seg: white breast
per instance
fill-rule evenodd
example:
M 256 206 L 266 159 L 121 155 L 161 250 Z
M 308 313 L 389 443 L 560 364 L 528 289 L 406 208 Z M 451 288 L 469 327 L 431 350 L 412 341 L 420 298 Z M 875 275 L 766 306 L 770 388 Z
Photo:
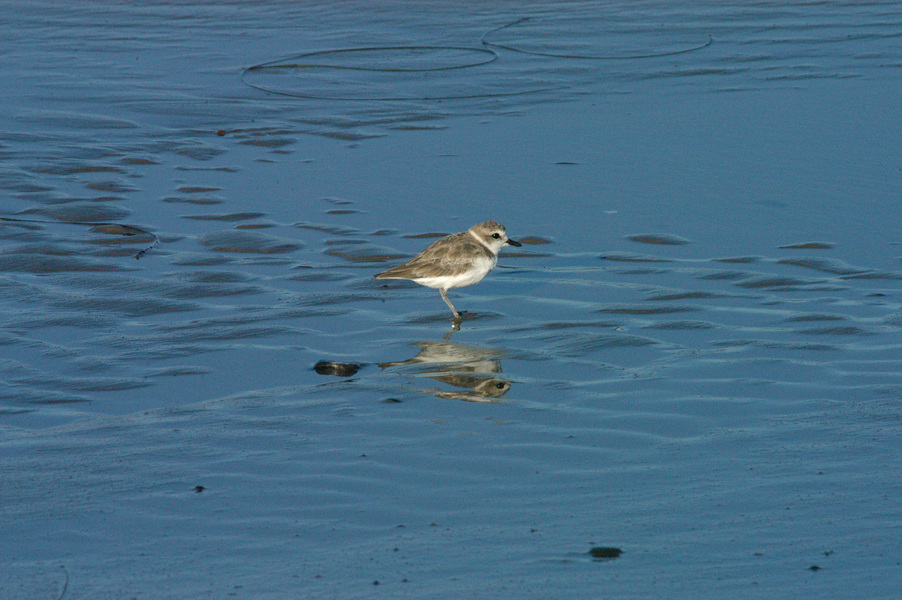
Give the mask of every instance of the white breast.
M 495 266 L 497 261 L 496 257 L 485 257 L 474 261 L 469 269 L 457 275 L 453 275 L 432 277 L 423 277 L 413 280 L 419 284 L 427 287 L 439 289 L 454 289 L 473 285 L 481 281 Z

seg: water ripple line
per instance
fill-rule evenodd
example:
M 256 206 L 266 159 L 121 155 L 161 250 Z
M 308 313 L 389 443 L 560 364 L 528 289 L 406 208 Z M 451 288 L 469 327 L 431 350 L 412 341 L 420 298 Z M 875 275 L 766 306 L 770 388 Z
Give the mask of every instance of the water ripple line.
M 134 226 L 116 222 L 93 222 L 71 221 L 53 221 L 34 219 L 28 219 L 9 217 L 0 217 L 0 221 L 15 223 L 27 223 L 49 225 L 56 225 L 63 224 L 96 227 L 114 227 L 123 229 L 115 233 L 125 236 L 148 235 L 153 238 L 152 243 L 136 253 L 135 259 L 140 259 L 148 252 L 157 246 L 160 242 L 160 238 L 152 232 L 145 229 Z M 101 232 L 111 234 L 114 232 Z
M 562 54 L 528 50 L 514 46 L 488 41 L 488 37 L 501 31 L 515 27 L 531 19 L 530 17 L 523 17 L 491 30 L 484 34 L 481 40 L 482 45 L 518 53 L 551 58 L 586 60 L 629 60 L 659 58 L 673 56 L 695 52 L 707 48 L 713 44 L 713 37 L 709 34 L 707 41 L 699 45 L 667 52 L 627 55 L 596 55 Z
M 286 90 L 248 80 L 248 76 L 254 73 L 268 73 L 289 70 L 328 69 L 380 73 L 417 73 L 440 72 L 480 67 L 496 61 L 499 57 L 496 51 L 486 48 L 479 48 L 460 46 L 445 46 L 416 45 L 412 46 L 380 46 L 323 50 L 298 54 L 248 67 L 242 71 L 241 80 L 245 85 L 257 90 L 282 96 L 313 100 L 344 101 L 403 102 L 427 100 L 466 100 L 471 99 L 512 97 L 551 91 L 553 87 L 502 92 L 483 92 L 471 94 L 446 94 L 434 96 L 392 96 L 356 97 L 337 95 L 317 94 Z M 390 53 L 400 51 L 414 52 L 425 51 L 430 52 L 453 51 L 483 55 L 483 59 L 442 66 L 418 67 L 414 68 L 361 66 L 308 62 L 302 59 L 334 55 L 348 55 L 378 52 Z

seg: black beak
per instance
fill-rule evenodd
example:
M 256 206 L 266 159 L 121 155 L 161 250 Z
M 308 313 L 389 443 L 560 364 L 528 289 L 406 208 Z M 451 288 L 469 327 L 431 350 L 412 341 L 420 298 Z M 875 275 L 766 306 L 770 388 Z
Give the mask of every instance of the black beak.
M 522 244 L 514 240 L 510 239 L 509 239 L 505 242 L 509 245 L 513 246 L 518 247 L 522 246 Z

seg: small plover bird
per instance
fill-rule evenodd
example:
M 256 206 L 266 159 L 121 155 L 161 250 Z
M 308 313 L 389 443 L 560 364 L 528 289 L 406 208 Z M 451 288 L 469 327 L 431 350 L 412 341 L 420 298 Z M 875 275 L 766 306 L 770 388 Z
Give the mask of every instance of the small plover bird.
M 469 230 L 444 237 L 434 242 L 408 262 L 375 275 L 376 279 L 406 279 L 427 287 L 438 289 L 444 301 L 452 311 L 457 322 L 462 318 L 448 298 L 447 290 L 469 286 L 478 283 L 496 266 L 498 253 L 504 245 L 521 246 L 520 242 L 507 238 L 505 227 L 491 220 L 473 226 Z

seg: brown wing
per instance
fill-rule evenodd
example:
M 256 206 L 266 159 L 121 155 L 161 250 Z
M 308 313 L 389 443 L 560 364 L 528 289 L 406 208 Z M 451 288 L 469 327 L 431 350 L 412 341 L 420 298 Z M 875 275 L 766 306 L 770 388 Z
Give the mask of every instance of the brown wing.
M 474 261 L 480 258 L 491 258 L 492 254 L 483 246 L 471 238 L 468 232 L 462 232 L 439 239 L 409 261 L 378 274 L 374 277 L 381 278 L 416 279 L 425 277 L 452 276 L 458 275 L 468 270 Z

